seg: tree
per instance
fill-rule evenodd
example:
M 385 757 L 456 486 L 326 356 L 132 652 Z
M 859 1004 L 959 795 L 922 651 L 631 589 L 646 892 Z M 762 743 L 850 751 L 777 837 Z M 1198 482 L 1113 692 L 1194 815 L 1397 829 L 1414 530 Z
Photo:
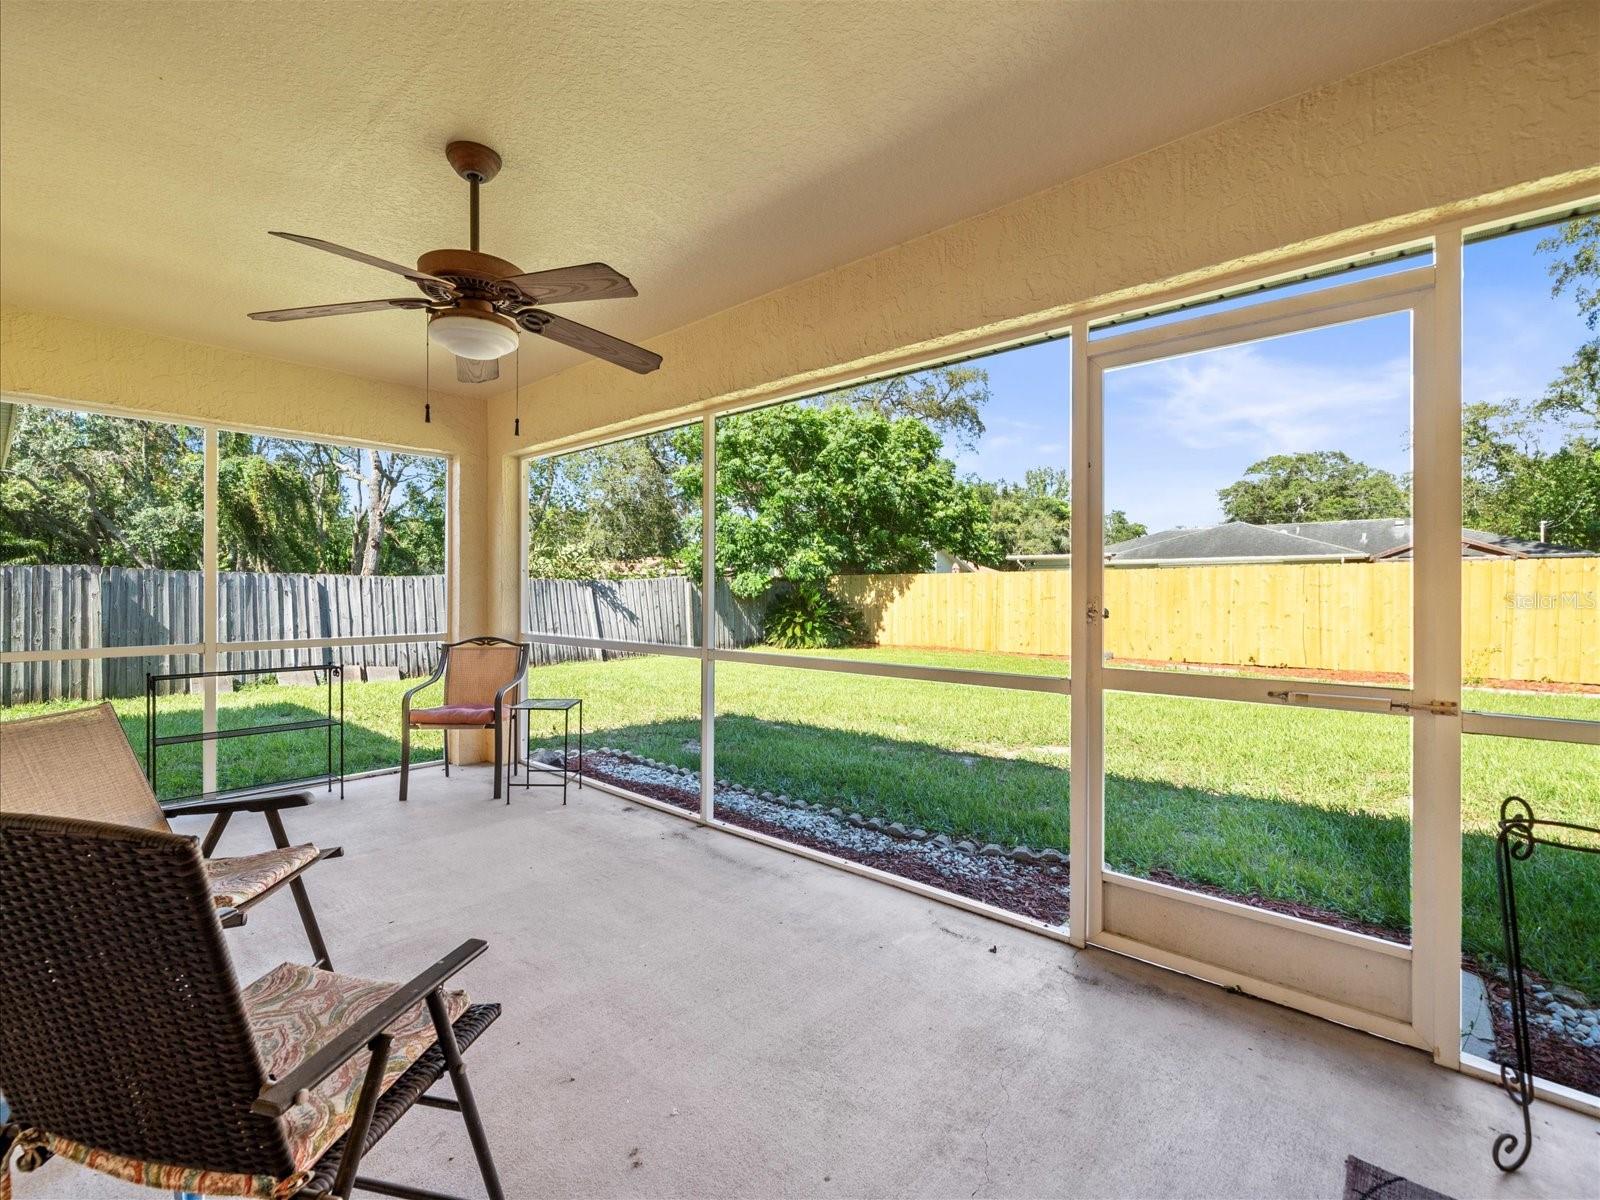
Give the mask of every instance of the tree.
M 1103 542 L 1106 546 L 1146 536 L 1148 532 L 1147 526 L 1129 519 L 1123 510 L 1114 510 L 1105 514 Z
M 271 440 L 244 434 L 223 433 L 219 446 L 219 559 L 221 568 L 236 571 L 291 571 L 316 572 L 332 569 L 325 554 L 336 546 L 315 534 L 319 526 L 315 495 L 308 479 L 290 463 L 271 453 Z
M 1537 399 L 1466 405 L 1464 416 L 1464 519 L 1469 526 L 1525 540 L 1544 540 L 1600 552 L 1600 339 L 1590 338 L 1577 347 L 1571 359 Z M 1538 251 L 1556 256 L 1550 266 L 1553 297 L 1570 291 L 1589 329 L 1600 325 L 1600 217 L 1590 216 L 1569 221 L 1538 243 Z
M 540 577 L 591 578 L 617 574 L 675 569 L 688 537 L 689 513 L 698 513 L 699 498 L 683 496 L 673 475 L 684 463 L 679 432 L 650 435 L 533 463 L 529 478 L 529 573 Z M 698 436 L 692 452 L 698 454 Z
M 979 562 L 998 563 L 1002 552 L 991 532 L 984 498 L 977 487 L 957 479 L 953 463 L 942 456 L 942 439 L 919 418 L 886 416 L 864 408 L 791 404 L 725 418 L 719 426 L 716 492 L 718 570 L 732 578 L 733 592 L 744 597 L 759 596 L 774 578 L 821 585 L 836 574 L 916 572 L 930 570 L 936 549 Z M 701 478 L 697 427 L 681 433 L 683 463 L 676 476 L 682 495 L 698 498 Z M 699 555 L 698 529 L 687 551 Z
M 1026 472 L 1022 483 L 976 481 L 974 485 L 987 504 L 991 529 L 1002 556 L 1070 553 L 1071 513 L 1068 472 L 1054 468 L 1034 468 Z
M 1561 296 L 1569 287 L 1588 328 L 1594 332 L 1600 323 L 1600 215 L 1592 215 L 1565 222 L 1558 232 L 1540 241 L 1537 250 L 1557 256 L 1548 269 L 1553 279 L 1552 296 Z M 1563 367 L 1561 375 L 1547 387 L 1545 395 L 1532 406 L 1535 414 L 1575 423 L 1581 432 L 1600 435 L 1600 337 L 1588 339 L 1577 348 L 1571 361 Z
M 1466 406 L 1463 429 L 1464 437 L 1463 513 L 1466 526 L 1530 541 L 1539 540 L 1600 551 L 1600 441 L 1575 434 L 1552 452 L 1541 449 L 1539 442 L 1544 425 L 1535 414 L 1539 406 L 1515 401 L 1503 404 L 1481 403 Z
M 987 370 L 977 367 L 950 364 L 839 390 L 817 399 L 819 405 L 825 407 L 840 405 L 890 418 L 913 417 L 958 446 L 969 450 L 986 431 L 980 413 L 990 398 Z
M 1070 473 L 1062 468 L 1034 468 L 1026 471 L 1022 483 L 993 483 L 978 481 L 973 484 L 988 502 L 991 528 L 1003 554 L 1008 556 L 1070 553 L 1071 528 Z M 1104 516 L 1104 542 L 1108 545 L 1142 536 L 1148 532 L 1146 526 L 1130 520 L 1124 511 L 1115 510 Z
M 15 563 L 70 563 L 174 569 L 198 568 L 202 537 L 203 454 L 198 433 L 186 427 L 25 405 L 16 421 L 12 446 L 0 479 L 0 561 Z
M 1226 520 L 1264 524 L 1400 517 L 1410 513 L 1406 484 L 1392 473 L 1354 460 L 1339 450 L 1274 455 L 1252 464 L 1242 479 L 1218 491 Z

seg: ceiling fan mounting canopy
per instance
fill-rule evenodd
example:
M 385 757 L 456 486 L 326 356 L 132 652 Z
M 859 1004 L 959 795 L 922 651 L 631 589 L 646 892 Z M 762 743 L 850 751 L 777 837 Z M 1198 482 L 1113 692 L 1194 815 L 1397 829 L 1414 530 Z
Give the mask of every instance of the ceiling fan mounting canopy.
M 476 142 L 456 139 L 446 145 L 446 156 L 451 166 L 460 177 L 469 182 L 487 183 L 497 175 L 502 165 L 501 157 L 495 150 Z
M 395 309 L 426 309 L 429 314 L 428 338 L 457 356 L 457 376 L 463 382 L 482 382 L 498 378 L 498 359 L 516 349 L 518 330 L 536 334 L 642 374 L 660 367 L 660 355 L 538 307 L 545 304 L 630 297 L 638 295 L 628 278 L 600 262 L 525 273 L 515 263 L 479 251 L 479 188 L 497 176 L 503 162 L 491 148 L 469 141 L 452 141 L 445 149 L 450 166 L 470 185 L 470 249 L 437 249 L 420 255 L 415 270 L 394 262 L 308 236 L 274 231 L 274 235 L 398 274 L 410 280 L 423 295 L 250 313 L 252 319 L 274 322 Z

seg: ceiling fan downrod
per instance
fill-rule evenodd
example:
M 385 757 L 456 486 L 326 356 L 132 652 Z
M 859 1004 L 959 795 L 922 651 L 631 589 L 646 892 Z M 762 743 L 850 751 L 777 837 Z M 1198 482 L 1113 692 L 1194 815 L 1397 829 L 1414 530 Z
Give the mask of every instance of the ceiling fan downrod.
M 470 235 L 470 250 L 475 253 L 480 249 L 480 214 L 479 199 L 480 185 L 491 181 L 499 171 L 503 162 L 497 152 L 479 143 L 468 141 L 451 141 L 446 148 L 447 159 L 458 175 L 469 183 Z

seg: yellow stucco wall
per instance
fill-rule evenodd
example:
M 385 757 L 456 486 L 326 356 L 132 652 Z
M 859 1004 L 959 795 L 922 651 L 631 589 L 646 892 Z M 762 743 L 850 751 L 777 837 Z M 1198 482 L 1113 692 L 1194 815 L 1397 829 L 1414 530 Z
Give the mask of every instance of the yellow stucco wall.
M 648 377 L 589 363 L 521 389 L 521 438 L 513 438 L 512 394 L 503 392 L 488 403 L 489 491 L 491 615 L 500 633 L 517 629 L 519 504 L 512 456 L 609 431 L 615 432 L 872 370 L 910 353 L 934 354 L 981 337 L 1113 302 L 1134 303 L 1153 292 L 1263 269 L 1288 254 L 1332 251 L 1375 235 L 1400 237 L 1432 221 L 1485 211 L 1490 205 L 1565 189 L 1600 188 L 1600 8 L 1590 0 L 1559 0 L 1047 189 L 1011 204 L 745 303 L 650 341 L 667 365 Z

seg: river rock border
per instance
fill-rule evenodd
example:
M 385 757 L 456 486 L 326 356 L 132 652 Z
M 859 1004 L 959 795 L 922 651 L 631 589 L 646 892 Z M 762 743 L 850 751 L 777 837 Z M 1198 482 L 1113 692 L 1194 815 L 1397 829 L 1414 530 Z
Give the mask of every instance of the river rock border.
M 1026 865 L 1065 867 L 1069 861 L 1067 855 L 1053 848 L 1038 850 L 1019 844 L 1008 847 L 993 843 L 978 843 L 969 839 L 954 839 L 947 835 L 875 816 L 868 817 L 853 809 L 799 800 L 782 793 L 753 789 L 724 778 L 714 780 L 717 791 L 739 794 L 794 810 L 811 812 L 904 841 L 922 842 L 976 856 L 1008 859 Z M 637 764 L 684 779 L 698 779 L 698 771 L 613 747 L 603 746 L 587 752 Z M 553 765 L 559 765 L 559 753 L 544 751 L 534 757 Z

